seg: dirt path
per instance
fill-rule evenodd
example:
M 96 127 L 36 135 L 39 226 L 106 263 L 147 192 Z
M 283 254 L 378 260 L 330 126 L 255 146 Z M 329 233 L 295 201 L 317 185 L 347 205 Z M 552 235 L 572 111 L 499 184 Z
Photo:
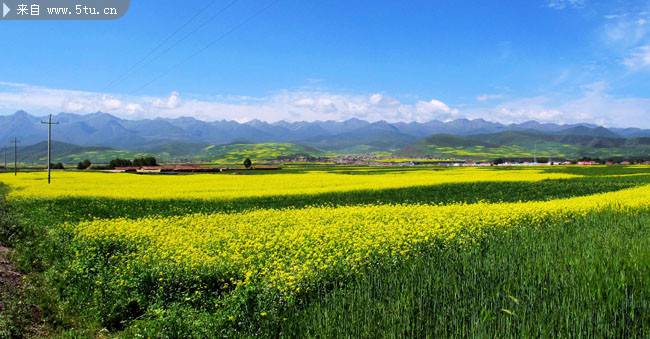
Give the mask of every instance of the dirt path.
M 23 281 L 23 275 L 18 272 L 10 260 L 12 249 L 0 245 L 0 337 L 12 337 L 17 338 L 48 337 L 48 333 L 43 322 L 41 311 L 37 306 L 27 303 L 24 298 L 25 292 L 25 285 Z
M 21 274 L 15 270 L 15 267 L 10 263 L 9 257 L 11 250 L 8 248 L 0 245 L 0 297 L 3 297 L 5 293 L 14 290 L 18 289 L 21 282 Z M 0 309 L 3 309 L 4 301 L 4 297 L 0 301 Z

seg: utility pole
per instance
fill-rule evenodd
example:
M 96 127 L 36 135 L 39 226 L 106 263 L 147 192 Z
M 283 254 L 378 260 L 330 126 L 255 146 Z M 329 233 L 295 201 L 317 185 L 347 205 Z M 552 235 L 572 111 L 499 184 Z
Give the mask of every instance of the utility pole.
M 17 145 L 19 142 L 17 139 L 17 137 L 14 137 L 14 139 L 12 142 L 12 143 L 14 147 L 14 175 L 17 176 Z
M 534 152 L 533 154 L 534 158 L 533 163 L 536 164 L 537 164 L 537 159 L 536 155 L 537 145 L 535 141 L 534 148 Z
M 6 172 L 8 170 L 7 165 L 7 147 L 3 147 L 4 159 L 4 167 L 3 167 Z
M 48 146 L 47 155 L 47 159 L 48 179 L 48 184 L 52 183 L 51 182 L 51 135 L 52 125 L 55 125 L 59 123 L 57 122 L 52 123 L 52 114 L 50 114 L 49 117 L 48 121 L 41 121 L 42 124 L 47 124 L 48 126 L 48 143 L 47 148 Z

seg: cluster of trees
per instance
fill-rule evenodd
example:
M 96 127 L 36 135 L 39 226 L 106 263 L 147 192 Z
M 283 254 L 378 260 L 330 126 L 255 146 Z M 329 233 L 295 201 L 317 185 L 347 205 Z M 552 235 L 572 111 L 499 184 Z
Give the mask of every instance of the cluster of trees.
M 59 162 L 57 163 L 50 163 L 50 168 L 53 169 L 65 169 L 63 163 Z
M 92 164 L 90 161 L 90 160 L 87 159 L 83 161 L 78 163 L 77 168 L 77 169 L 82 170 L 88 169 Z
M 133 165 L 131 160 L 126 159 L 116 158 L 117 159 L 112 159 L 109 164 L 109 167 L 113 168 L 118 167 L 126 167 L 131 166 Z
M 127 167 L 134 166 L 138 167 L 145 166 L 159 166 L 155 157 L 143 157 L 137 158 L 132 160 L 126 159 L 117 158 L 110 161 L 109 167 L 113 168 L 118 167 Z
M 137 158 L 133 160 L 133 166 L 159 166 L 155 157 L 140 157 L 142 158 Z

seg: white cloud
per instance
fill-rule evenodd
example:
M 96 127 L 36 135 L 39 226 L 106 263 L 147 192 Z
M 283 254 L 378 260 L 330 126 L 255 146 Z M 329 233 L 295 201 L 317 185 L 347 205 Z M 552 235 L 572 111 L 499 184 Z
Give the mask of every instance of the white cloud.
M 562 122 L 563 114 L 560 110 L 552 107 L 550 99 L 544 96 L 533 97 L 518 99 L 506 102 L 498 105 L 492 109 L 489 109 L 487 113 L 483 111 L 480 114 L 484 116 L 473 116 L 476 118 L 482 117 L 487 119 L 510 123 L 513 122 L 522 122 L 530 120 L 534 120 L 548 122 Z
M 110 95 L 102 93 L 57 89 L 21 84 L 0 82 L 0 114 L 9 114 L 20 109 L 39 115 L 62 112 L 85 113 L 101 111 L 125 118 L 132 119 L 161 117 L 168 118 L 189 116 L 208 121 L 227 119 L 243 122 L 255 119 L 270 121 L 286 120 L 290 121 L 345 120 L 354 117 L 371 121 L 414 121 L 447 120 L 461 118 L 479 118 L 506 123 L 521 122 L 534 119 L 543 122 L 567 123 L 588 122 L 610 126 L 650 128 L 650 98 L 630 97 L 618 97 L 608 94 L 608 84 L 604 82 L 589 83 L 580 87 L 582 92 L 574 98 L 567 98 L 558 94 L 549 94 L 532 97 L 498 101 L 488 108 L 484 107 L 493 94 L 485 94 L 486 101 L 479 106 L 465 105 L 462 110 L 436 99 L 422 100 L 406 103 L 383 93 L 360 94 L 338 93 L 323 91 L 281 91 L 265 97 L 219 97 L 207 99 L 182 98 L 177 91 L 163 97 Z
M 155 108 L 168 109 L 173 109 L 178 108 L 181 102 L 180 95 L 177 91 L 173 91 L 169 96 L 168 98 L 164 99 L 155 99 L 152 104 Z
M 585 84 L 579 87 L 584 90 L 584 92 L 588 94 L 601 93 L 605 92 L 609 87 L 608 83 L 604 81 L 598 81 L 591 83 Z
M 447 104 L 435 99 L 428 101 L 420 101 L 416 103 L 416 109 L 418 112 L 429 113 L 441 112 L 444 113 L 449 113 L 452 111 Z
M 548 0 L 547 3 L 547 7 L 559 10 L 567 8 L 579 8 L 584 7 L 585 3 L 585 0 Z
M 104 96 L 103 102 L 104 110 L 111 111 L 119 109 L 122 107 L 122 102 L 119 100 L 115 98 L 106 96 L 105 98 Z
M 181 99 L 180 93 L 175 91 L 164 97 L 111 95 L 103 93 L 58 89 L 22 84 L 0 82 L 0 112 L 7 113 L 20 109 L 39 114 L 58 112 L 85 113 L 101 111 L 127 118 L 139 118 L 192 116 L 207 121 L 226 119 L 230 120 L 243 121 L 258 119 L 269 121 L 288 120 L 343 120 L 355 117 L 371 121 L 385 120 L 390 121 L 428 121 L 434 119 L 450 119 L 458 116 L 458 110 L 451 108 L 442 101 L 435 99 L 405 103 L 385 94 L 375 93 L 367 95 L 310 90 L 290 91 L 282 91 L 269 96 L 256 98 L 244 97 L 221 97 L 214 99 Z
M 623 62 L 629 69 L 634 70 L 639 70 L 646 69 L 650 68 L 650 45 L 647 45 L 636 48 L 628 57 L 625 58 Z
M 517 99 L 502 103 L 491 109 L 479 111 L 467 112 L 471 118 L 482 118 L 504 122 L 523 122 L 529 120 L 536 120 L 542 122 L 565 123 L 581 123 L 585 122 L 614 127 L 631 127 L 650 128 L 650 99 L 634 97 L 615 97 L 607 93 L 608 84 L 604 82 L 597 82 L 581 86 L 583 91 L 577 98 L 567 99 L 560 98 L 556 95 L 546 95 Z
M 635 13 L 624 13 L 605 16 L 606 21 L 603 27 L 603 34 L 604 40 L 608 45 L 619 46 L 625 48 L 636 46 L 646 40 L 646 39 L 650 33 L 650 26 L 648 23 L 650 16 L 647 12 L 639 12 Z
M 131 104 L 127 104 L 125 108 L 127 113 L 128 113 L 132 115 L 139 113 L 141 113 L 145 110 L 143 108 L 140 104 L 130 103 Z
M 500 94 L 491 94 L 483 93 L 485 94 L 481 94 L 476 97 L 476 100 L 480 102 L 484 102 L 488 101 L 497 100 L 504 98 L 504 95 Z
M 73 101 L 68 100 L 64 101 L 62 106 L 65 111 L 68 112 L 82 112 L 85 106 L 84 104 L 78 101 Z

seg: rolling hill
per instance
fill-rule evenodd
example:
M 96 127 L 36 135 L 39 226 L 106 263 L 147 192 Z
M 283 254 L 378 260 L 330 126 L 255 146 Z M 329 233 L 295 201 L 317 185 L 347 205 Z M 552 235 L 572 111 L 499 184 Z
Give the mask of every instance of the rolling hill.
M 258 120 L 241 123 L 233 121 L 202 121 L 189 117 L 166 119 L 127 120 L 108 114 L 100 112 L 86 115 L 62 113 L 53 116 L 60 124 L 54 127 L 55 160 L 69 162 L 87 159 L 102 162 L 114 157 L 131 157 L 139 155 L 153 155 L 164 161 L 231 161 L 243 154 L 266 160 L 273 156 L 369 154 L 449 157 L 478 159 L 502 157 L 529 157 L 536 153 L 542 156 L 564 157 L 597 156 L 646 156 L 650 131 L 636 128 L 607 128 L 590 124 L 563 125 L 530 121 L 518 124 L 502 124 L 479 119 L 459 119 L 445 122 L 434 120 L 427 122 L 370 122 L 354 118 L 343 121 L 288 122 L 282 121 L 272 123 Z M 41 123 L 42 118 L 20 111 L 10 115 L 0 115 L 0 144 L 8 145 L 13 136 L 18 138 L 25 149 L 25 161 L 43 162 L 45 153 L 43 143 L 47 137 L 47 130 Z
M 304 140 L 303 143 L 319 149 L 334 151 L 341 153 L 353 153 L 361 146 L 365 146 L 365 152 L 398 149 L 416 141 L 418 137 L 402 133 L 397 127 L 382 121 L 363 126 L 348 132 L 344 132 L 336 135 L 316 137 Z
M 241 164 L 244 158 L 249 158 L 254 162 L 261 162 L 283 158 L 300 157 L 298 156 L 311 157 L 319 156 L 321 152 L 313 148 L 289 143 L 272 143 L 250 144 L 235 144 L 221 145 L 216 146 L 212 145 L 205 148 L 203 153 L 203 157 L 210 160 L 215 163 L 222 164 Z
M 218 145 L 175 143 L 153 144 L 148 145 L 144 151 L 135 151 L 102 147 L 94 147 L 80 146 L 62 142 L 54 141 L 52 147 L 53 157 L 51 162 L 61 162 L 68 165 L 75 165 L 79 162 L 87 159 L 94 163 L 108 163 L 111 159 L 120 158 L 131 159 L 144 156 L 154 156 L 162 162 L 209 162 L 223 164 L 239 164 L 247 157 L 256 162 L 263 162 L 285 158 L 289 158 L 301 156 L 306 157 L 316 157 L 322 154 L 319 150 L 306 146 L 288 143 L 263 143 L 259 144 L 239 143 Z M 47 164 L 47 142 L 42 142 L 32 145 L 18 147 L 18 159 L 19 163 L 42 164 Z M 13 149 L 7 149 L 8 161 L 13 161 Z
M 76 145 L 57 141 L 53 141 L 52 146 L 52 153 L 53 155 L 52 162 L 62 162 L 68 164 L 75 164 L 88 158 L 93 162 L 102 163 L 107 162 L 111 159 L 119 157 L 126 158 L 133 158 L 141 154 L 137 152 L 118 150 L 106 147 L 89 147 Z M 18 148 L 18 161 L 24 163 L 43 164 L 47 164 L 47 142 L 41 142 L 33 145 L 23 146 Z M 13 149 L 8 149 L 9 158 L 13 159 Z
M 605 158 L 624 157 L 631 157 L 650 158 L 650 137 L 623 138 L 603 128 L 597 127 L 593 128 L 583 126 L 575 128 L 553 132 L 542 132 L 533 130 L 519 131 L 507 131 L 495 133 L 466 136 L 457 136 L 445 134 L 435 134 L 409 147 L 402 149 L 401 154 L 411 156 L 424 155 L 444 158 L 472 159 L 489 160 L 499 158 L 531 158 L 535 156 L 559 159 L 577 159 L 583 157 Z

